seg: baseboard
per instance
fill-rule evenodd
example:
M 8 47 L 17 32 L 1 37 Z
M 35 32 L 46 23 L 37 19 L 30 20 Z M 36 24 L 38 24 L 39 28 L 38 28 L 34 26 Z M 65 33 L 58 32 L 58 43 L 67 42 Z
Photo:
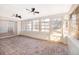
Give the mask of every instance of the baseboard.
M 0 37 L 0 39 L 2 39 L 11 37 L 18 36 L 16 35 L 12 35 L 10 36 Z

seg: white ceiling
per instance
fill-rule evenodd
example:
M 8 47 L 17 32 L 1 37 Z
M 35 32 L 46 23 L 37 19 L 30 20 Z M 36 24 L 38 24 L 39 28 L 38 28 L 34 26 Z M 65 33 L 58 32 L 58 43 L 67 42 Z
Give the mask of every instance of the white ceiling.
M 8 17 L 12 17 L 12 15 L 18 13 L 20 15 L 22 15 L 22 18 L 25 19 L 33 18 L 38 17 L 52 15 L 54 15 L 62 13 L 67 13 L 69 10 L 71 6 L 70 4 L 37 4 L 39 5 L 35 4 L 28 4 L 30 5 L 24 4 L 4 4 L 0 5 L 0 16 Z M 39 14 L 33 15 L 32 13 L 28 13 L 30 12 L 25 10 L 26 8 L 29 9 L 34 8 L 32 7 L 37 8 L 35 9 L 41 13 Z

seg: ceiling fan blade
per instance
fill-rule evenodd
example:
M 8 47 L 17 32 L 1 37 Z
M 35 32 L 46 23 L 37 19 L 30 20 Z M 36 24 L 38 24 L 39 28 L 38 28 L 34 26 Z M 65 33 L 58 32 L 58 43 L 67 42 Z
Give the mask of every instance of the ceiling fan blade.
M 33 12 L 39 14 L 39 12 L 37 11 Z
M 27 9 L 25 9 L 29 11 L 31 10 Z
M 30 12 L 34 12 L 35 10 L 35 8 L 30 8 L 33 10 Z
M 15 17 L 17 15 L 13 14 L 12 17 Z

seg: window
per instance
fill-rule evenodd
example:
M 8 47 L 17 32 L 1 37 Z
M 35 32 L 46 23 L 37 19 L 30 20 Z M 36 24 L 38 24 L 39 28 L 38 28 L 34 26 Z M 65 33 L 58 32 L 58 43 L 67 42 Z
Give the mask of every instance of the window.
M 42 19 L 41 22 L 41 31 L 44 32 L 49 32 L 49 25 L 50 27 L 49 23 L 50 19 Z
M 32 22 L 30 21 L 27 22 L 27 28 L 26 26 L 27 31 L 32 31 Z
M 32 31 L 32 22 L 30 21 L 22 21 L 22 30 L 23 32 Z
M 56 19 L 52 19 L 51 22 L 51 30 L 50 39 L 53 40 L 57 41 L 61 39 L 63 34 L 62 33 L 62 19 L 60 18 L 54 18 Z
M 28 21 L 22 21 L 22 25 L 21 23 L 22 28 L 21 26 L 23 32 L 26 31 L 26 26 L 27 28 L 26 24 L 28 24 L 26 22 Z
M 33 20 L 33 31 L 37 31 L 38 33 L 39 29 L 39 20 Z
M 52 30 L 56 30 L 61 29 L 62 25 L 62 20 L 58 18 L 57 19 L 53 19 L 51 23 L 52 25 Z
M 77 27 L 76 20 L 76 16 L 77 15 L 73 14 L 71 20 L 72 31 L 77 31 Z

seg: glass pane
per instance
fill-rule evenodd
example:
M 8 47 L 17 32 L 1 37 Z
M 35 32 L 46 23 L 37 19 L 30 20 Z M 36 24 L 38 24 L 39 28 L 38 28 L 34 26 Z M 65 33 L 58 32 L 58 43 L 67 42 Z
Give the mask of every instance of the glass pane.
M 71 20 L 72 31 L 77 31 L 78 27 L 77 29 L 77 25 L 76 22 L 77 24 L 76 19 L 76 14 L 73 14 Z
M 33 31 L 39 31 L 39 20 L 34 20 L 33 23 Z
M 49 23 L 50 19 L 44 19 L 42 20 L 41 21 L 41 31 L 44 32 L 49 32 Z
M 41 28 L 49 28 L 49 26 L 41 26 Z
M 30 20 L 28 23 L 27 21 L 26 27 L 27 32 L 28 31 L 32 31 L 32 24 Z
M 49 32 L 49 30 L 43 29 L 42 28 L 42 32 Z
M 53 19 L 51 23 L 52 25 L 52 29 L 55 30 L 60 29 L 62 26 L 62 20 L 54 19 Z
M 45 22 L 49 22 L 51 20 L 49 19 L 43 19 L 40 21 Z

